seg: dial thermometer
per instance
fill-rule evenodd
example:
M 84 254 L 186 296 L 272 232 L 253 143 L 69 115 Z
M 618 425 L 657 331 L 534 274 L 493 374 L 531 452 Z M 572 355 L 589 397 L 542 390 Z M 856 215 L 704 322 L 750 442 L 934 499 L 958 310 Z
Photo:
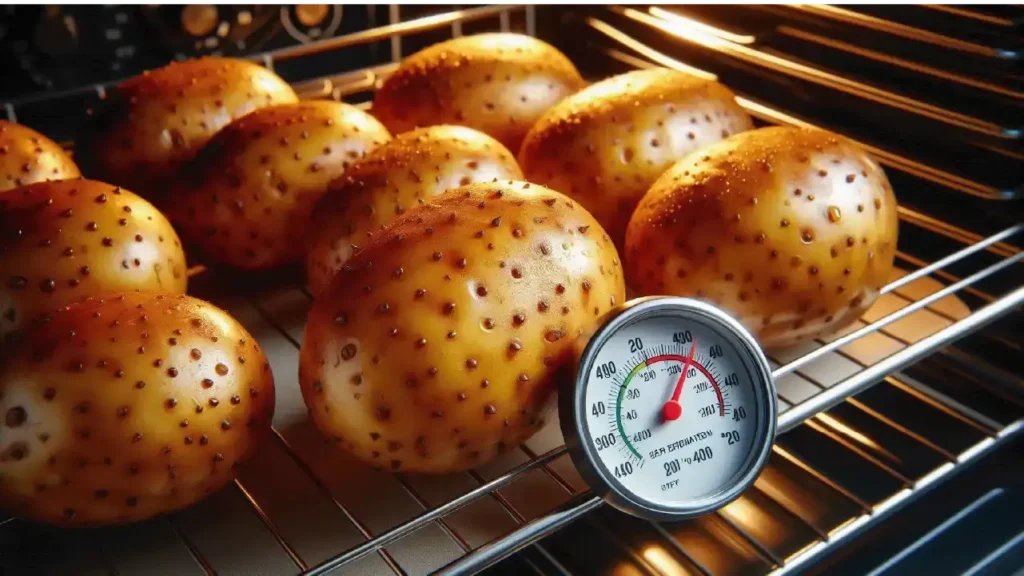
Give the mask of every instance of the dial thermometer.
M 594 492 L 621 510 L 644 518 L 678 520 L 712 512 L 733 500 L 754 482 L 769 456 L 776 429 L 776 396 L 769 363 L 751 334 L 724 312 L 700 301 L 673 297 L 635 299 L 610 314 L 577 355 L 576 373 L 559 395 L 560 424 L 575 465 Z

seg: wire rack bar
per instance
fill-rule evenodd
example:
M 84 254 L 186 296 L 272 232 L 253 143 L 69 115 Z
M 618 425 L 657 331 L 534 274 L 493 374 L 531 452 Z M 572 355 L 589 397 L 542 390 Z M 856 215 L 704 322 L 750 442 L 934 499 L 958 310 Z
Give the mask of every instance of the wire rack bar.
M 611 7 L 613 12 L 662 31 L 679 40 L 704 47 L 754 65 L 774 70 L 780 73 L 864 99 L 908 113 L 923 116 L 942 123 L 989 136 L 1011 139 L 1020 138 L 1020 131 L 908 97 L 861 82 L 834 75 L 812 66 L 726 40 L 691 25 L 681 28 L 679 15 L 675 21 L 663 19 L 631 8 Z
M 943 329 L 866 368 L 853 376 L 823 391 L 804 402 L 792 407 L 780 416 L 778 423 L 778 433 L 782 433 L 791 429 L 820 412 L 834 406 L 888 375 L 901 369 L 953 341 L 981 328 L 1016 308 L 1024 301 L 1024 287 L 1019 287 L 995 302 L 980 309 L 962 320 Z
M 855 143 L 868 151 L 883 164 L 923 179 L 972 195 L 988 199 L 1004 200 L 1017 197 L 1019 192 L 1012 190 L 1001 190 L 904 157 L 879 147 L 851 139 Z M 585 21 L 589 27 L 617 43 L 641 55 L 644 59 L 601 47 L 597 48 L 611 58 L 637 68 L 648 68 L 657 65 L 677 70 L 710 80 L 717 80 L 717 76 L 710 72 L 688 65 L 652 48 L 599 19 L 590 18 Z M 738 94 L 736 100 L 748 113 L 755 117 L 772 123 L 809 128 L 821 128 L 811 123 Z
M 776 29 L 777 33 L 860 56 L 872 60 L 892 65 L 947 81 L 960 84 L 975 89 L 1015 99 L 1024 99 L 1024 92 L 960 74 L 951 73 L 944 70 L 890 55 L 826 37 L 788 26 L 783 25 Z
M 253 496 L 237 478 L 234 483 L 249 504 L 255 511 L 261 520 L 271 533 L 277 542 L 288 555 L 298 568 L 304 570 L 309 568 L 294 548 L 286 539 L 273 521 L 265 512 L 257 501 Z
M 474 573 L 483 567 L 491 565 L 509 556 L 518 550 L 541 539 L 567 524 L 581 517 L 605 503 L 600 497 L 594 496 L 589 491 L 573 498 L 554 511 L 524 525 L 512 535 L 497 540 L 480 547 L 436 572 L 436 576 L 459 576 Z
M 422 527 L 459 509 L 509 484 L 522 474 L 549 463 L 566 452 L 564 448 L 558 448 L 516 467 L 495 479 L 480 486 L 442 505 L 427 511 L 411 520 L 392 529 L 350 550 L 342 555 L 329 559 L 303 573 L 310 575 L 324 574 L 398 540 Z
M 1024 225 L 1018 224 L 947 256 L 915 271 L 883 287 L 880 293 L 885 294 L 896 290 L 920 278 L 931 274 L 951 264 L 964 259 L 969 256 L 1005 240 L 1024 230 Z
M 797 10 L 837 21 L 900 37 L 949 49 L 986 57 L 1008 60 L 1020 60 L 1020 53 L 1016 51 L 995 48 L 961 40 L 929 31 L 834 6 L 810 5 L 793 5 L 788 9 Z
M 669 547 L 692 564 L 700 572 L 702 576 L 713 576 L 713 573 L 696 559 L 693 555 L 684 548 L 677 539 L 672 536 L 660 523 L 654 522 L 649 522 L 654 530 Z
M 1013 190 L 1004 190 L 983 184 L 931 166 L 912 160 L 889 151 L 848 137 L 852 141 L 872 154 L 882 163 L 917 177 L 976 196 L 988 199 L 1001 200 L 1016 198 L 1019 193 Z M 777 123 L 810 128 L 821 128 L 791 115 L 771 108 L 749 98 L 737 97 L 737 102 L 747 110 L 751 115 Z
M 940 483 L 941 480 L 960 471 L 968 464 L 977 460 L 1004 444 L 1024 433 L 1024 421 L 1019 420 L 1007 426 L 997 434 L 995 438 L 987 438 L 970 449 L 955 462 L 941 468 L 909 489 L 902 491 L 889 501 L 885 509 L 869 512 L 857 520 L 821 542 L 822 545 L 812 547 L 792 558 L 784 565 L 771 572 L 768 576 L 781 576 L 794 573 L 843 543 L 847 542 L 871 526 L 893 514 Z
M 946 236 L 964 244 L 970 245 L 986 240 L 983 236 L 909 208 L 898 206 L 898 213 L 902 219 Z M 1016 246 L 1001 241 L 988 247 L 986 250 L 998 256 L 1008 256 L 1021 250 Z
M 1015 27 L 1017 24 L 1014 20 L 1000 17 L 984 13 L 985 12 L 971 10 L 965 7 L 950 6 L 930 4 L 924 4 L 919 6 L 926 9 L 953 15 L 954 16 L 968 18 L 988 24 L 992 24 L 1004 27 Z
M 913 302 L 897 311 L 844 336 L 832 341 L 813 351 L 775 370 L 772 374 L 773 378 L 778 378 L 794 371 L 814 361 L 839 348 L 859 339 L 907 316 L 968 286 L 993 275 L 1024 259 L 1024 252 L 1005 259 L 942 289 L 926 297 Z

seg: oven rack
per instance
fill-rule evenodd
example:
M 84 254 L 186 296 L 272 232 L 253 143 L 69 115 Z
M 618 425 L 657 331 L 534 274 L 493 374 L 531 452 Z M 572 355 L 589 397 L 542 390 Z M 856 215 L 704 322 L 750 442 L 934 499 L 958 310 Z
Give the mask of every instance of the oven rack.
M 779 70 L 796 78 L 833 88 L 842 92 L 889 106 L 908 114 L 920 115 L 944 124 L 977 133 L 1000 138 L 1014 139 L 1020 137 L 1020 131 L 1015 127 L 1009 127 L 901 95 L 869 84 L 831 75 L 812 66 L 750 47 L 752 39 L 739 38 L 734 41 L 725 40 L 730 34 L 726 31 L 711 27 L 706 34 L 697 21 L 654 6 L 648 14 L 632 8 L 612 7 L 611 11 L 660 30 L 681 41 L 710 46 L 743 62 Z
M 279 392 L 273 444 L 245 468 L 233 486 L 192 509 L 132 527 L 86 531 L 55 531 L 53 537 L 67 545 L 69 566 L 93 565 L 95 573 L 124 572 L 119 567 L 154 568 L 157 561 L 167 561 L 166 570 L 179 573 L 322 574 L 341 568 L 338 573 L 467 573 L 477 571 L 601 506 L 601 501 L 589 496 L 566 457 L 556 422 L 552 422 L 520 450 L 481 470 L 438 478 L 403 477 L 370 471 L 345 456 L 328 451 L 309 426 L 295 380 L 297 354 L 310 295 L 300 283 L 290 282 L 250 294 L 214 295 L 211 300 L 233 313 L 261 342 L 275 368 Z M 955 403 L 899 371 L 1017 309 L 1024 298 L 1022 286 L 995 297 L 985 292 L 986 281 L 1018 264 L 1021 224 L 985 238 L 912 210 L 900 208 L 901 223 L 927 231 L 946 244 L 962 247 L 930 263 L 901 251 L 897 257 L 908 270 L 895 275 L 863 322 L 833 339 L 821 340 L 773 362 L 780 385 L 780 433 L 795 428 L 879 381 L 908 388 L 985 429 L 985 437 L 880 504 L 862 507 L 861 514 L 792 557 L 777 558 L 753 537 L 731 525 L 781 573 L 795 569 L 845 541 L 989 451 L 1019 434 L 1024 422 L 996 423 Z M 371 90 L 396 66 L 392 63 L 295 85 L 302 97 L 340 99 Z M 382 28 L 406 34 L 447 27 L 470 18 L 498 18 L 501 29 L 508 29 L 509 14 L 519 10 L 532 15 L 531 8 L 491 7 L 455 12 Z M 607 50 L 604 56 L 637 66 L 656 64 L 687 67 L 622 34 L 623 46 L 642 57 Z M 348 526 L 327 520 L 315 510 L 293 511 L 282 492 L 311 492 Z M 801 120 L 744 97 L 740 103 L 759 119 L 797 125 Z M 650 524 L 670 548 L 705 574 L 713 574 L 659 524 Z M 476 523 L 497 511 L 511 517 L 511 530 L 477 529 Z M 888 168 L 903 169 L 917 162 L 872 149 Z M 962 183 L 922 164 L 918 176 L 954 186 Z M 10 518 L 0 520 L 0 530 L 35 534 L 26 523 Z M 599 32 L 619 32 L 600 20 L 590 19 L 587 24 Z M 967 295 L 984 304 L 970 311 L 959 298 Z M 199 270 L 198 278 L 217 284 L 217 272 Z M 868 353 L 857 349 L 868 340 L 885 339 Z M 327 524 L 333 531 L 326 536 L 309 534 L 312 526 L 321 531 Z M 381 506 L 357 505 L 355 501 L 380 498 Z M 548 485 L 542 498 L 535 490 L 542 479 Z M 365 33 L 366 42 L 389 36 Z M 964 264 L 977 269 L 961 277 Z M 274 552 L 252 550 L 260 546 L 276 548 Z M 402 506 L 389 505 L 388 500 L 403 499 Z M 893 352 L 879 358 L 878 347 Z M 124 550 L 126 541 L 139 549 Z M 806 397 L 806 385 L 815 391 Z
M 966 73 L 955 73 L 847 43 L 837 42 L 798 26 L 779 24 L 772 33 L 759 36 L 745 35 L 705 23 L 682 6 L 669 10 L 654 6 L 645 10 L 632 7 L 611 6 L 603 18 L 587 18 L 587 25 L 625 46 L 638 43 L 608 23 L 638 25 L 664 40 L 662 44 L 701 56 L 702 61 L 726 60 L 740 67 L 765 71 L 786 83 L 802 86 L 824 98 L 850 101 L 883 117 L 895 116 L 907 121 L 914 119 L 916 126 L 960 143 L 966 154 L 1016 157 L 1016 142 L 1024 133 L 1017 116 L 985 118 L 983 110 L 996 108 L 1017 109 L 1024 95 L 1021 91 L 1002 87 L 992 80 L 975 78 Z M 865 61 L 879 62 L 896 71 L 933 82 L 939 79 L 956 93 L 983 94 L 988 106 L 971 110 L 940 100 L 932 101 L 920 95 L 905 95 L 898 89 L 873 80 L 850 78 L 820 63 L 810 62 L 787 53 L 770 42 L 772 37 L 787 37 Z M 936 176 L 959 191 L 988 199 L 1003 200 L 1018 198 L 1022 193 L 1020 181 L 993 180 L 991 173 L 977 172 L 970 178 L 937 169 L 935 159 L 929 164 L 896 157 L 890 159 L 919 176 L 937 183 Z M 679 62 L 647 45 L 633 50 L 644 54 L 644 58 L 665 66 L 681 66 L 689 72 L 714 78 L 714 74 Z M 794 6 L 782 8 L 760 7 L 766 10 L 816 14 L 823 16 L 845 11 L 839 8 Z M 898 155 L 872 146 L 866 147 L 882 158 Z M 843 110 L 832 108 L 833 115 L 841 115 Z M 875 123 L 872 130 L 887 132 Z M 962 107 L 972 100 L 957 100 Z

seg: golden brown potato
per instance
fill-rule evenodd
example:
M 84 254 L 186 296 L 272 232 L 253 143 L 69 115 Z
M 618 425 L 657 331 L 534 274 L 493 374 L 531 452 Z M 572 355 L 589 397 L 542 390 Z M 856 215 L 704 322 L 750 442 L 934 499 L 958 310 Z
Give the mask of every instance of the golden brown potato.
M 615 248 L 597 222 L 575 202 L 547 188 L 522 182 L 475 184 L 453 189 L 397 218 L 349 261 L 315 302 L 308 321 L 300 357 L 300 384 L 313 421 L 326 435 L 368 463 L 393 470 L 440 473 L 481 465 L 504 449 L 514 448 L 540 427 L 546 402 L 556 386 L 555 373 L 572 354 L 572 341 L 589 324 L 624 298 L 623 278 Z
M 34 318 L 80 300 L 112 292 L 150 290 L 168 293 L 185 293 L 187 283 L 185 255 L 178 237 L 166 218 L 145 200 L 126 190 L 102 182 L 76 179 L 32 184 L 0 194 L 0 337 L 8 336 Z
M 57 144 L 45 136 L 23 125 L 0 120 L 0 192 L 36 182 L 80 177 L 80 170 L 69 155 Z
M 111 106 L 99 115 L 92 143 L 81 147 L 79 153 L 88 159 L 82 163 L 90 176 L 138 190 L 151 199 L 159 198 L 163 191 L 154 188 L 167 181 L 217 132 L 237 118 L 265 106 L 296 102 L 297 98 L 291 87 L 271 71 L 248 61 L 226 58 L 207 57 L 168 65 L 123 82 L 112 95 Z
M 477 129 L 497 139 L 512 151 L 517 151 L 524 135 L 538 118 L 553 105 L 585 85 L 574 65 L 559 51 L 545 42 L 520 34 L 492 33 L 457 38 L 431 46 L 405 59 L 397 71 L 386 80 L 374 98 L 373 113 L 395 134 L 421 127 L 440 124 L 457 124 Z
M 172 189 L 168 212 L 185 239 L 208 257 L 244 269 L 264 269 L 283 265 L 301 256 L 311 210 L 331 181 L 341 176 L 350 165 L 391 138 L 385 128 L 371 116 L 350 105 L 332 101 L 313 101 L 261 109 L 231 124 L 210 141 L 188 167 L 186 173 Z
M 242 326 L 220 309 L 191 297 L 134 293 L 89 300 L 61 310 L 19 345 L 10 360 L 0 367 L 0 412 L 4 419 L 0 442 L 0 506 L 17 515 L 61 526 L 96 525 L 136 521 L 191 505 L 233 480 L 233 466 L 248 456 L 268 432 L 274 405 L 273 377 L 263 351 Z
M 766 347 L 781 347 L 834 331 L 856 319 L 870 306 L 889 277 L 897 245 L 898 219 L 896 201 L 884 172 L 868 154 L 840 136 L 822 131 L 792 128 L 766 128 L 738 134 L 687 156 L 663 175 L 642 200 L 630 221 L 626 242 L 627 277 L 631 287 L 643 293 L 696 296 L 719 304 L 745 323 Z
M 522 179 L 522 174 L 511 153 L 496 140 L 478 131 L 459 126 L 435 126 L 405 133 L 377 149 L 351 167 L 342 178 L 335 182 L 314 209 L 309 229 L 306 257 L 306 268 L 309 285 L 314 294 L 320 293 L 357 247 L 366 242 L 371 234 L 407 210 L 448 189 L 471 183 L 495 180 Z
M 527 179 L 563 192 L 583 204 L 609 233 L 618 247 L 622 246 L 630 216 L 641 198 L 664 171 L 687 153 L 753 127 L 751 120 L 730 91 L 719 83 L 669 69 L 657 68 L 626 73 L 595 84 L 567 98 L 547 112 L 529 132 L 518 156 Z

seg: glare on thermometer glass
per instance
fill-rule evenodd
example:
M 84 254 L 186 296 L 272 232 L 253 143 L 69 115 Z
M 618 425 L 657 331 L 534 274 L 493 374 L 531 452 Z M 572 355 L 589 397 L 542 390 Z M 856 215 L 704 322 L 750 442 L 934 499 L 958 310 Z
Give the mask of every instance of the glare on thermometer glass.
M 573 461 L 593 490 L 619 508 L 639 516 L 664 519 L 680 519 L 698 516 L 726 505 L 754 482 L 768 457 L 775 434 L 776 402 L 769 364 L 752 336 L 727 314 L 710 305 L 690 299 L 663 297 L 634 300 L 610 315 L 580 352 L 572 390 L 560 394 L 560 418 Z

